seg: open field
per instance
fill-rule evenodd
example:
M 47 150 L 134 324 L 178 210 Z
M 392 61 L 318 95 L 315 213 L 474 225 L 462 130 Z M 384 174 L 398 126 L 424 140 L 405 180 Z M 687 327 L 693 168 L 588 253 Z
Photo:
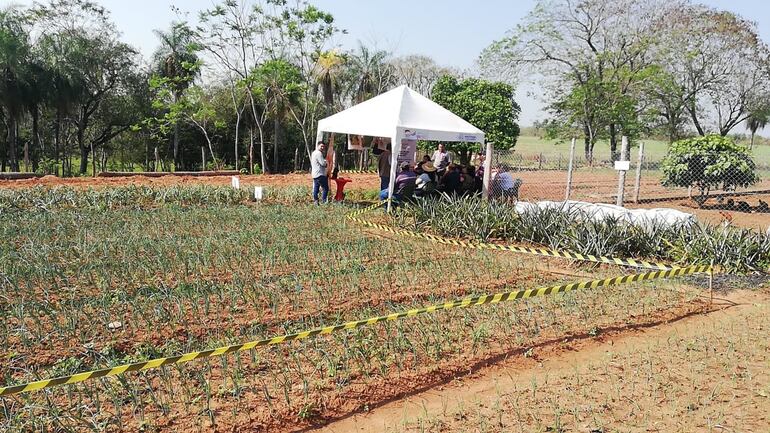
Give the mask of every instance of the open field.
M 515 148 L 516 152 L 528 156 L 538 155 L 542 152 L 545 156 L 553 158 L 561 155 L 566 162 L 569 158 L 570 140 L 552 140 L 531 136 L 519 136 Z M 649 161 L 660 161 L 666 156 L 669 146 L 667 141 L 648 139 L 642 139 L 645 145 L 645 158 Z M 599 140 L 594 147 L 594 156 L 600 160 L 610 160 L 610 149 L 608 140 Z M 770 145 L 755 145 L 752 152 L 757 162 L 764 161 L 765 165 L 770 164 Z M 581 157 L 583 153 L 583 142 L 579 139 L 576 144 L 576 156 Z M 633 162 L 637 159 L 638 148 L 634 147 L 630 153 Z M 749 142 L 738 142 L 742 145 L 749 146 Z
M 565 340 L 554 349 L 536 350 L 531 357 L 512 357 L 485 371 L 450 383 L 443 387 L 388 404 L 368 414 L 356 415 L 320 430 L 325 433 L 357 431 L 411 432 L 473 431 L 478 432 L 569 432 L 720 431 L 765 432 L 770 422 L 770 376 L 766 367 L 770 359 L 767 331 L 770 326 L 770 291 L 722 293 L 717 301 L 721 309 L 712 313 L 620 333 L 608 333 L 585 340 Z
M 0 223 L 0 266 L 2 270 L 0 308 L 5 318 L 0 334 L 4 362 L 0 368 L 4 385 L 220 346 L 428 305 L 470 295 L 539 287 L 618 275 L 623 269 L 570 264 L 554 259 L 454 248 L 382 234 L 346 223 L 347 207 L 242 203 L 235 194 L 165 185 L 150 202 L 113 200 L 107 207 L 90 195 L 76 207 L 47 198 L 49 205 L 10 210 Z M 221 357 L 1 399 L 0 428 L 10 431 L 42 430 L 67 431 L 292 431 L 322 425 L 452 381 L 508 359 L 524 359 L 558 348 L 562 342 L 671 321 L 714 309 L 701 296 L 703 277 L 636 284 L 439 313 Z M 168 188 L 166 201 L 156 200 Z

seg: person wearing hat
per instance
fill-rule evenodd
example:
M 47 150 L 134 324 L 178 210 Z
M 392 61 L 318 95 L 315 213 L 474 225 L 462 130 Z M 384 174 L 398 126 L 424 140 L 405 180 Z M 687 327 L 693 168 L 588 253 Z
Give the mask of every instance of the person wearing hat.
M 431 161 L 423 162 L 419 167 L 420 171 L 416 180 L 416 194 L 419 196 L 423 196 L 435 190 L 436 186 L 436 168 Z

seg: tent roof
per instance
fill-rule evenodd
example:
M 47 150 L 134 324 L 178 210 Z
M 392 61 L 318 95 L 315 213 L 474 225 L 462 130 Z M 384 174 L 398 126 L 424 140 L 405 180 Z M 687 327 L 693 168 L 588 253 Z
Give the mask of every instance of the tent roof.
M 446 109 L 404 85 L 394 89 L 319 121 L 318 131 L 384 137 L 393 137 L 397 128 L 409 129 L 417 132 L 419 137 L 426 140 L 484 142 L 484 133 L 473 125 Z

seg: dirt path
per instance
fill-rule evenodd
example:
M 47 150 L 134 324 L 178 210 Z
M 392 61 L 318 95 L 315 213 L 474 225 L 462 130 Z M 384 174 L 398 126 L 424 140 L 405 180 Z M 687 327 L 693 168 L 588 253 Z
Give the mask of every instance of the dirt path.
M 513 411 L 505 407 L 517 390 L 526 390 L 540 383 L 540 395 L 570 390 L 569 381 L 587 366 L 596 364 L 606 369 L 602 364 L 609 357 L 615 365 L 646 351 L 658 355 L 669 370 L 685 376 L 680 370 L 692 372 L 693 367 L 668 364 L 682 361 L 666 351 L 659 343 L 666 342 L 670 346 L 672 340 L 696 341 L 708 333 L 718 335 L 721 330 L 744 326 L 748 323 L 758 323 L 759 331 L 764 330 L 765 340 L 770 333 L 767 326 L 770 309 L 770 291 L 758 292 L 737 291 L 716 300 L 721 309 L 707 314 L 687 317 L 672 323 L 662 324 L 646 328 L 637 328 L 580 341 L 566 341 L 547 353 L 535 353 L 529 358 L 512 358 L 469 377 L 465 377 L 448 385 L 381 406 L 366 414 L 357 414 L 316 430 L 323 433 L 383 431 L 519 431 L 522 427 L 522 415 L 509 426 L 500 411 L 509 416 Z M 750 359 L 761 358 L 765 373 L 754 378 L 758 381 L 753 391 L 760 407 L 754 407 L 747 401 L 737 401 L 743 413 L 741 431 L 754 431 L 751 426 L 770 425 L 770 382 L 767 374 L 768 348 L 754 344 L 746 347 L 757 347 L 758 352 Z M 680 415 L 667 412 L 661 400 L 647 408 L 643 398 L 631 400 L 631 394 L 626 401 L 619 402 L 618 406 L 637 409 L 636 413 L 644 413 L 648 423 L 679 423 L 675 417 Z M 597 384 L 584 376 L 590 396 L 584 403 L 590 405 L 592 400 L 610 399 L 608 384 Z M 694 377 L 679 377 L 680 382 L 692 382 L 697 390 L 700 381 L 706 387 L 714 378 Z M 561 430 L 559 426 L 547 425 L 545 431 L 606 431 L 598 428 L 594 430 L 578 424 L 572 429 Z M 525 412 L 523 417 L 526 431 L 537 425 Z M 612 408 L 604 407 L 605 416 L 612 416 Z M 524 398 L 523 405 L 533 404 L 532 398 Z M 631 420 L 620 416 L 620 426 Z M 688 403 L 688 410 L 696 411 L 692 403 Z M 687 398 L 687 394 L 677 396 L 677 400 Z M 735 402 L 736 392 L 732 392 L 732 401 Z M 569 400 L 557 395 L 556 400 Z M 572 389 L 570 394 L 578 394 L 578 390 Z M 663 428 L 659 431 L 681 430 Z M 599 382 L 605 381 L 599 374 Z

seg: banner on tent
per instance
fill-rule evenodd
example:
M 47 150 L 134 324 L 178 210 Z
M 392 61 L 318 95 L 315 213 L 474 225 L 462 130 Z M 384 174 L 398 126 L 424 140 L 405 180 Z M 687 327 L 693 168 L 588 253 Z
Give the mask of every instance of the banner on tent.
M 413 163 L 415 162 L 417 146 L 417 141 L 420 136 L 417 131 L 405 130 L 404 132 L 404 136 L 401 140 L 401 148 L 397 158 L 397 166 L 400 166 L 403 162 Z
M 348 135 L 348 150 L 364 150 L 364 137 L 360 135 Z

